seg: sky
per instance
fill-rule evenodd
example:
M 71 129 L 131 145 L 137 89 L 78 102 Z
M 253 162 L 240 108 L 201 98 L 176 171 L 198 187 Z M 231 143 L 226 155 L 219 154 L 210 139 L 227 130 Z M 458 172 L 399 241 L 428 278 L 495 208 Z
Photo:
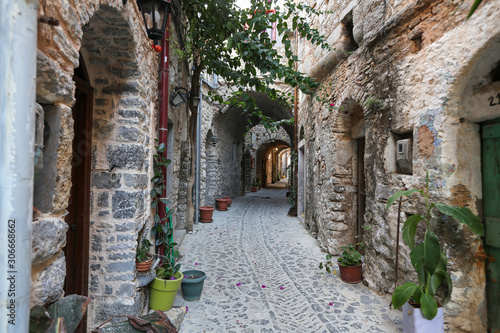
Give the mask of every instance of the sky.
M 241 8 L 243 9 L 244 8 L 249 8 L 250 6 L 250 0 L 236 0 L 236 4 Z

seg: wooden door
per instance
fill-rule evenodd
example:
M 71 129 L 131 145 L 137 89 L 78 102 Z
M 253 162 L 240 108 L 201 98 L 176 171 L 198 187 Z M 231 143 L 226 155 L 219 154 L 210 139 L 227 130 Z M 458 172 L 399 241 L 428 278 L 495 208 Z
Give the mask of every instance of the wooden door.
M 91 125 L 92 119 L 93 91 L 83 66 L 75 70 L 74 80 L 76 84 L 75 98 L 76 102 L 73 107 L 74 131 L 72 167 L 72 185 L 68 211 L 66 218 L 69 228 L 67 232 L 67 243 L 65 248 L 66 262 L 66 272 L 65 291 L 66 295 L 75 294 L 88 296 L 89 239 L 90 189 Z M 76 332 L 86 332 L 86 317 L 84 317 Z M 79 63 L 84 64 L 81 58 Z
M 486 288 L 489 332 L 500 332 L 500 225 L 500 118 L 486 123 L 482 127 L 482 165 L 483 187 L 483 207 L 485 227 L 485 249 L 489 259 L 486 268 Z
M 364 172 L 365 168 L 364 164 L 365 142 L 365 138 L 361 138 L 357 140 L 358 147 L 357 156 L 357 178 L 358 182 L 357 203 L 357 236 L 364 236 L 364 229 L 363 229 L 366 204 L 365 181 L 365 177 Z

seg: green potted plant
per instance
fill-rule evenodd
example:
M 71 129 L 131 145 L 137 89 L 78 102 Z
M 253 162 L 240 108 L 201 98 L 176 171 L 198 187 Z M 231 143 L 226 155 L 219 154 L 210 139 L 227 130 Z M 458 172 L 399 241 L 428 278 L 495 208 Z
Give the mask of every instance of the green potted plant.
M 348 244 L 340 248 L 343 250 L 337 261 L 341 279 L 347 283 L 358 283 L 363 280 L 362 271 L 362 256 L 360 252 L 365 246 L 364 242 L 360 241 L 355 244 Z M 320 263 L 318 268 L 325 269 L 329 273 L 336 274 L 333 266 L 332 255 L 326 254 L 326 263 Z M 363 229 L 367 230 L 371 229 L 367 226 L 363 226 Z M 354 238 L 358 239 L 362 236 L 357 236 Z
M 163 168 L 169 167 L 170 161 L 163 156 L 166 144 L 162 143 L 155 147 L 157 152 L 153 157 L 153 167 L 154 175 L 151 180 L 153 189 L 151 191 L 151 208 L 155 210 L 154 215 L 154 226 L 151 231 L 155 239 L 156 252 L 160 259 L 160 263 L 156 269 L 156 276 L 150 285 L 150 299 L 149 304 L 150 308 L 156 310 L 167 311 L 172 307 L 177 291 L 180 287 L 182 281 L 183 275 L 179 270 L 181 265 L 175 262 L 179 256 L 178 251 L 174 248 L 177 244 L 173 242 L 173 232 L 171 216 L 172 212 L 168 207 L 169 202 L 166 198 L 162 198 L 163 191 L 165 187 L 165 178 L 163 172 Z M 165 211 L 162 217 L 159 213 L 160 210 Z
M 251 191 L 252 192 L 257 192 L 258 188 L 259 190 L 260 185 L 260 182 L 258 177 L 252 184 Z
M 470 227 L 471 231 L 480 236 L 484 236 L 484 230 L 479 218 L 466 207 L 456 207 L 440 203 L 431 203 L 429 196 L 429 178 L 427 173 L 426 182 L 426 191 L 415 189 L 404 191 L 399 191 L 389 198 L 386 209 L 390 207 L 395 201 L 403 196 L 410 196 L 418 192 L 425 199 L 426 209 L 423 215 L 416 214 L 408 217 L 402 228 L 404 242 L 409 246 L 411 262 L 418 277 L 416 283 L 408 281 L 396 288 L 392 297 L 392 302 L 395 308 L 403 307 L 403 318 L 404 332 L 424 332 L 415 328 L 421 326 L 426 327 L 425 332 L 434 332 L 443 331 L 444 321 L 441 307 L 438 314 L 438 303 L 436 299 L 436 294 L 441 285 L 446 285 L 445 295 L 442 299 L 443 306 L 450 300 L 452 289 L 452 280 L 447 270 L 447 258 L 442 249 L 439 239 L 431 229 L 431 211 L 434 207 L 442 213 L 449 216 Z M 423 240 L 417 240 L 416 233 L 418 225 L 422 225 L 426 228 Z
M 178 244 L 168 241 L 164 243 L 165 251 L 165 256 L 159 256 L 161 259 L 160 264 L 156 269 L 156 276 L 150 285 L 150 297 L 149 304 L 150 308 L 156 310 L 167 311 L 171 309 L 177 292 L 181 285 L 183 279 L 183 275 L 179 270 L 182 265 L 175 263 L 179 255 L 178 251 L 173 248 Z M 166 235 L 172 232 L 170 227 L 170 231 L 166 231 L 165 235 Z M 162 242 L 161 238 L 168 237 L 160 235 L 159 238 Z M 157 244 L 159 244 L 158 239 L 157 240 Z
M 139 272 L 144 272 L 148 271 L 151 267 L 153 259 L 153 257 L 149 251 L 150 248 L 153 244 L 146 238 L 144 238 L 141 244 L 137 246 L 136 255 L 136 270 Z

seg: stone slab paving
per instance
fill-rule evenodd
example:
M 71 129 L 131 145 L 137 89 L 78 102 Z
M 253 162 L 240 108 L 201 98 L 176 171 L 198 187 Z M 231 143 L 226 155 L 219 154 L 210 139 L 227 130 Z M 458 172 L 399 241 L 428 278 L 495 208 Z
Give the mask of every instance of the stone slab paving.
M 173 306 L 189 306 L 188 311 L 181 326 L 180 333 L 222 332 L 402 332 L 401 312 L 389 308 L 390 297 L 383 298 L 361 284 L 352 285 L 343 283 L 338 276 L 321 274 L 317 266 L 326 255 L 320 251 L 318 242 L 308 233 L 298 219 L 285 216 L 289 208 L 285 194 L 287 189 L 264 189 L 235 199 L 227 212 L 214 211 L 214 223 L 195 225 L 193 234 L 187 234 L 180 248 L 182 270 L 201 269 L 207 274 L 201 300 L 194 302 L 183 301 L 180 290 Z

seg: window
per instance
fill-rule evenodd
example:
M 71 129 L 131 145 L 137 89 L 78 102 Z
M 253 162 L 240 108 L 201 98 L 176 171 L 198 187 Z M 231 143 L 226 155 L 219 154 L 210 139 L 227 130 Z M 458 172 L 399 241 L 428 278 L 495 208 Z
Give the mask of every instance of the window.
M 215 73 L 209 74 L 205 72 L 202 77 L 202 79 L 205 83 L 209 85 L 210 88 L 214 89 L 218 88 L 218 78 L 216 74 Z

